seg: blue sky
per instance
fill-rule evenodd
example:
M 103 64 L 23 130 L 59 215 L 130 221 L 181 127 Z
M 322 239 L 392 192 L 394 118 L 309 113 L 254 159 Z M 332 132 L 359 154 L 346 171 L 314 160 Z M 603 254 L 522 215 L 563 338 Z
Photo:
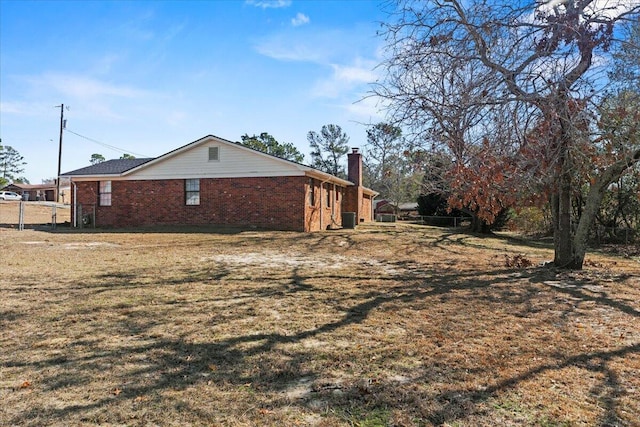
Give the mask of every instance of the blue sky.
M 137 157 L 156 157 L 211 133 L 236 142 L 244 134 L 271 133 L 278 141 L 295 143 L 309 163 L 307 133 L 330 123 L 339 124 L 350 137 L 350 146 L 363 146 L 366 140 L 365 123 L 382 121 L 374 99 L 361 101 L 375 80 L 383 42 L 376 34 L 386 16 L 380 1 L 289 1 L 285 0 L 219 1 L 37 1 L 0 0 L 0 135 L 3 144 L 13 146 L 27 161 L 24 175 L 33 184 L 56 175 L 60 108 L 53 108 L 63 103 L 71 108 L 65 112 L 67 127 L 63 142 L 62 173 L 88 165 L 92 153 L 100 153 L 108 159 L 121 157 L 122 152 L 97 144 L 76 134 L 125 150 Z

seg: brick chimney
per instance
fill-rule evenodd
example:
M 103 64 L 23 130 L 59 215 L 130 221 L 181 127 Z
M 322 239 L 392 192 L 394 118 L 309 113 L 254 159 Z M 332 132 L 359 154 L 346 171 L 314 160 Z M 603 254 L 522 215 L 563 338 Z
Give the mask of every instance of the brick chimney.
M 354 184 L 353 186 L 348 186 L 346 189 L 343 205 L 343 212 L 353 212 L 355 215 L 355 220 L 356 224 L 360 223 L 362 216 L 363 189 L 362 182 L 362 154 L 360 153 L 358 148 L 352 148 L 352 152 L 348 154 L 348 180 Z
M 362 186 L 362 155 L 359 151 L 359 148 L 352 148 L 352 152 L 348 154 L 348 180 L 355 184 L 356 187 Z

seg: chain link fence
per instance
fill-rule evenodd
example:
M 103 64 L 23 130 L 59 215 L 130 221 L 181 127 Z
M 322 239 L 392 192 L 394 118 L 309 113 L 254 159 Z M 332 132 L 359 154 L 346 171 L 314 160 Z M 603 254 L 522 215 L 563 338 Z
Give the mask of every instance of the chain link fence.
M 376 222 L 393 222 L 400 221 L 409 222 L 422 225 L 427 225 L 445 227 L 455 227 L 468 226 L 471 222 L 471 218 L 467 217 L 456 217 L 434 216 L 404 215 L 385 214 L 376 214 Z
M 9 201 L 0 201 L 0 227 L 17 229 L 21 230 L 28 229 L 54 229 L 60 226 L 71 226 L 71 211 L 70 206 L 51 202 Z

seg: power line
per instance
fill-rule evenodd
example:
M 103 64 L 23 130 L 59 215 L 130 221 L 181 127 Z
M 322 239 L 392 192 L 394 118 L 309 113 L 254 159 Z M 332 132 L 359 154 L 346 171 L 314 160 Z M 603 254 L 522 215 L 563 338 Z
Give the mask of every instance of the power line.
M 101 142 L 89 137 L 82 135 L 71 130 L 66 127 L 64 130 L 77 136 L 84 139 L 112 150 L 122 153 L 130 154 L 134 155 L 138 157 L 145 158 L 151 157 L 144 154 L 137 153 L 122 149 L 118 147 Z

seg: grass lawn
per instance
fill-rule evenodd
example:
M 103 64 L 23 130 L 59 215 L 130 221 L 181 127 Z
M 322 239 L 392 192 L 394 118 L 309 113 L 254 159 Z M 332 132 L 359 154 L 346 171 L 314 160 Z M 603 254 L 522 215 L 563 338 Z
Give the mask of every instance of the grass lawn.
M 59 231 L 53 232 L 0 228 L 0 426 L 156 425 L 417 426 L 427 425 L 638 426 L 640 418 L 640 258 L 589 253 L 584 272 L 560 272 L 538 265 L 553 258 L 548 246 L 500 235 L 482 239 L 450 230 L 397 224 L 319 233 L 148 230 L 144 232 Z

